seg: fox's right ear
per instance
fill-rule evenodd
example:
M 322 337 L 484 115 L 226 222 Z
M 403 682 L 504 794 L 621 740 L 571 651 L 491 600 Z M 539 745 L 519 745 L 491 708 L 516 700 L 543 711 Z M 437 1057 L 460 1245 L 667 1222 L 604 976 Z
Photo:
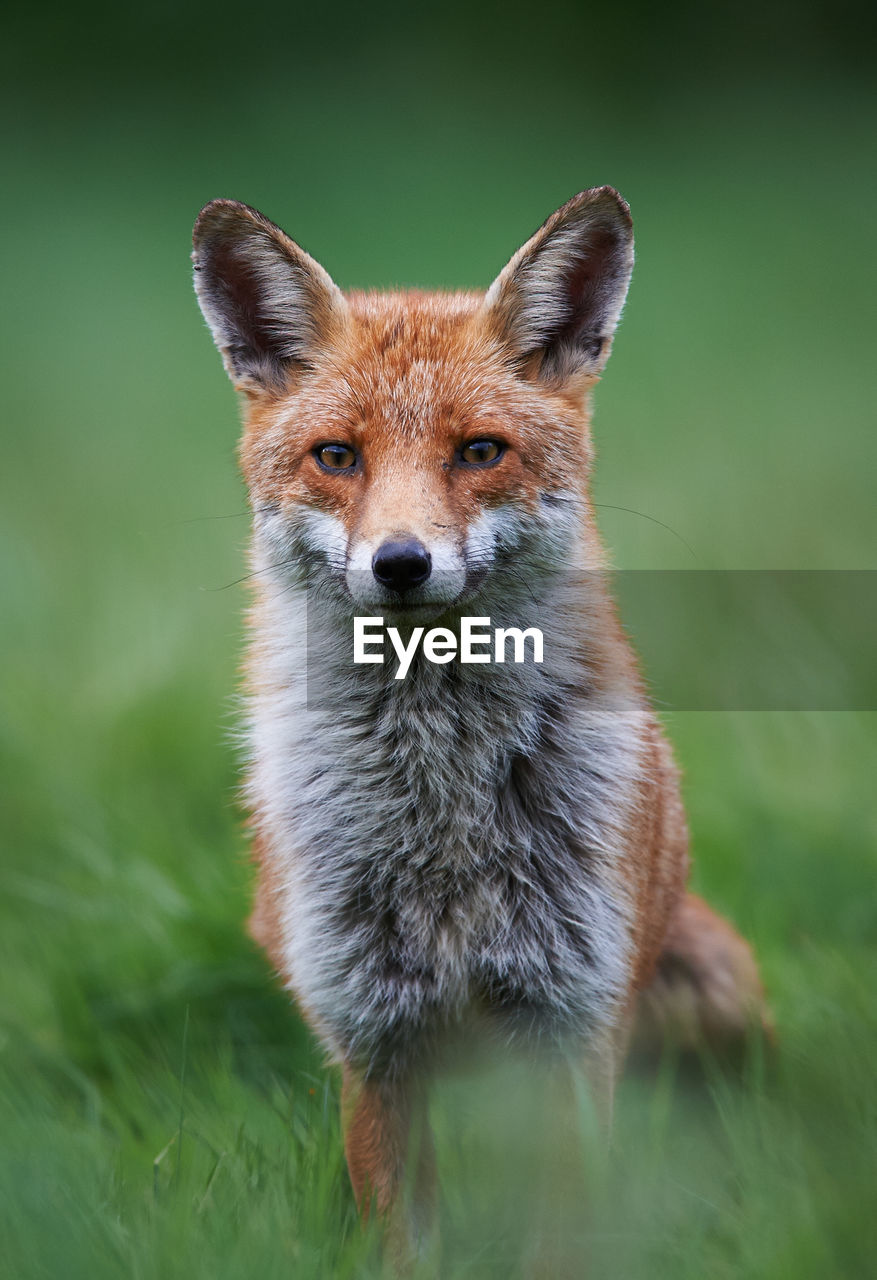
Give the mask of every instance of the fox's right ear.
M 345 324 L 348 309 L 343 295 L 322 267 L 260 212 L 232 200 L 213 200 L 201 210 L 193 231 L 194 284 L 200 305 L 232 381 L 241 391 L 278 393 L 287 387 L 290 373 L 310 367 L 318 351 L 336 340 Z

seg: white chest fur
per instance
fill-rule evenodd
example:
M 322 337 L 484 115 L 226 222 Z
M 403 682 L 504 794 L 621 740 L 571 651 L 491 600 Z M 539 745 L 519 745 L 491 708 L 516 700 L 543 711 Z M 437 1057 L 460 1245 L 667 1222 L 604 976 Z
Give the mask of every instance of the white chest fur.
M 394 681 L 391 667 L 347 667 L 332 662 L 332 628 L 311 609 L 310 646 L 303 625 L 304 597 L 289 588 L 271 593 L 260 612 L 253 667 L 258 674 L 249 702 L 250 797 L 283 898 L 284 953 L 291 987 L 315 1017 L 332 1052 L 367 1064 L 397 1062 L 476 1007 L 502 1023 L 504 1034 L 587 1035 L 609 1019 L 626 982 L 629 962 L 628 914 L 619 874 L 619 844 L 639 767 L 638 708 L 606 710 L 556 671 L 415 663 L 405 681 Z

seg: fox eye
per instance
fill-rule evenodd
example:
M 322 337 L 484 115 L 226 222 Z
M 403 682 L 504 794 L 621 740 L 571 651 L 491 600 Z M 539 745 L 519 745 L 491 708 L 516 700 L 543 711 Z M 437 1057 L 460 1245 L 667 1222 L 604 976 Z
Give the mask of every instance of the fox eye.
M 463 446 L 460 452 L 461 459 L 470 466 L 485 466 L 498 461 L 504 452 L 505 447 L 501 442 L 491 439 L 476 439 Z
M 325 469 L 337 471 L 352 469 L 357 460 L 356 452 L 350 446 L 338 443 L 325 443 L 316 447 L 313 452 L 316 459 Z

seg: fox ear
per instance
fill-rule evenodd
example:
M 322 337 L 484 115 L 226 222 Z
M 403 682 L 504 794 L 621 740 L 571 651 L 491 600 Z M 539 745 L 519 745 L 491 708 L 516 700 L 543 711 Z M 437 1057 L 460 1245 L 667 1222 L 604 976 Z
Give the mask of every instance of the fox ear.
M 624 303 L 633 264 L 633 234 L 629 206 L 613 188 L 606 186 L 581 192 L 554 213 L 508 263 L 486 294 L 484 313 L 489 325 L 510 351 L 517 366 L 527 376 L 559 384 L 579 372 L 598 375 L 608 359 L 612 337 Z
M 347 309 L 343 295 L 322 267 L 262 214 L 243 204 L 228 200 L 213 200 L 201 210 L 193 231 L 194 282 L 198 300 L 230 377 L 239 389 L 252 392 L 284 390 L 291 372 L 309 367 L 318 351 L 333 341 L 343 327 Z

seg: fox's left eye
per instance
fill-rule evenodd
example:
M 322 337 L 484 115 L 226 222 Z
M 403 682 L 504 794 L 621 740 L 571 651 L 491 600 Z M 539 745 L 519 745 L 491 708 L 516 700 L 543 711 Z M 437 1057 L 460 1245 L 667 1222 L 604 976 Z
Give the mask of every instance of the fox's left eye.
M 501 442 L 491 439 L 479 439 L 468 442 L 460 451 L 460 457 L 467 464 L 473 466 L 486 466 L 499 460 L 506 448 Z
M 337 443 L 327 443 L 317 446 L 313 452 L 318 462 L 325 468 L 331 470 L 349 470 L 354 466 L 357 460 L 356 452 L 349 446 Z

